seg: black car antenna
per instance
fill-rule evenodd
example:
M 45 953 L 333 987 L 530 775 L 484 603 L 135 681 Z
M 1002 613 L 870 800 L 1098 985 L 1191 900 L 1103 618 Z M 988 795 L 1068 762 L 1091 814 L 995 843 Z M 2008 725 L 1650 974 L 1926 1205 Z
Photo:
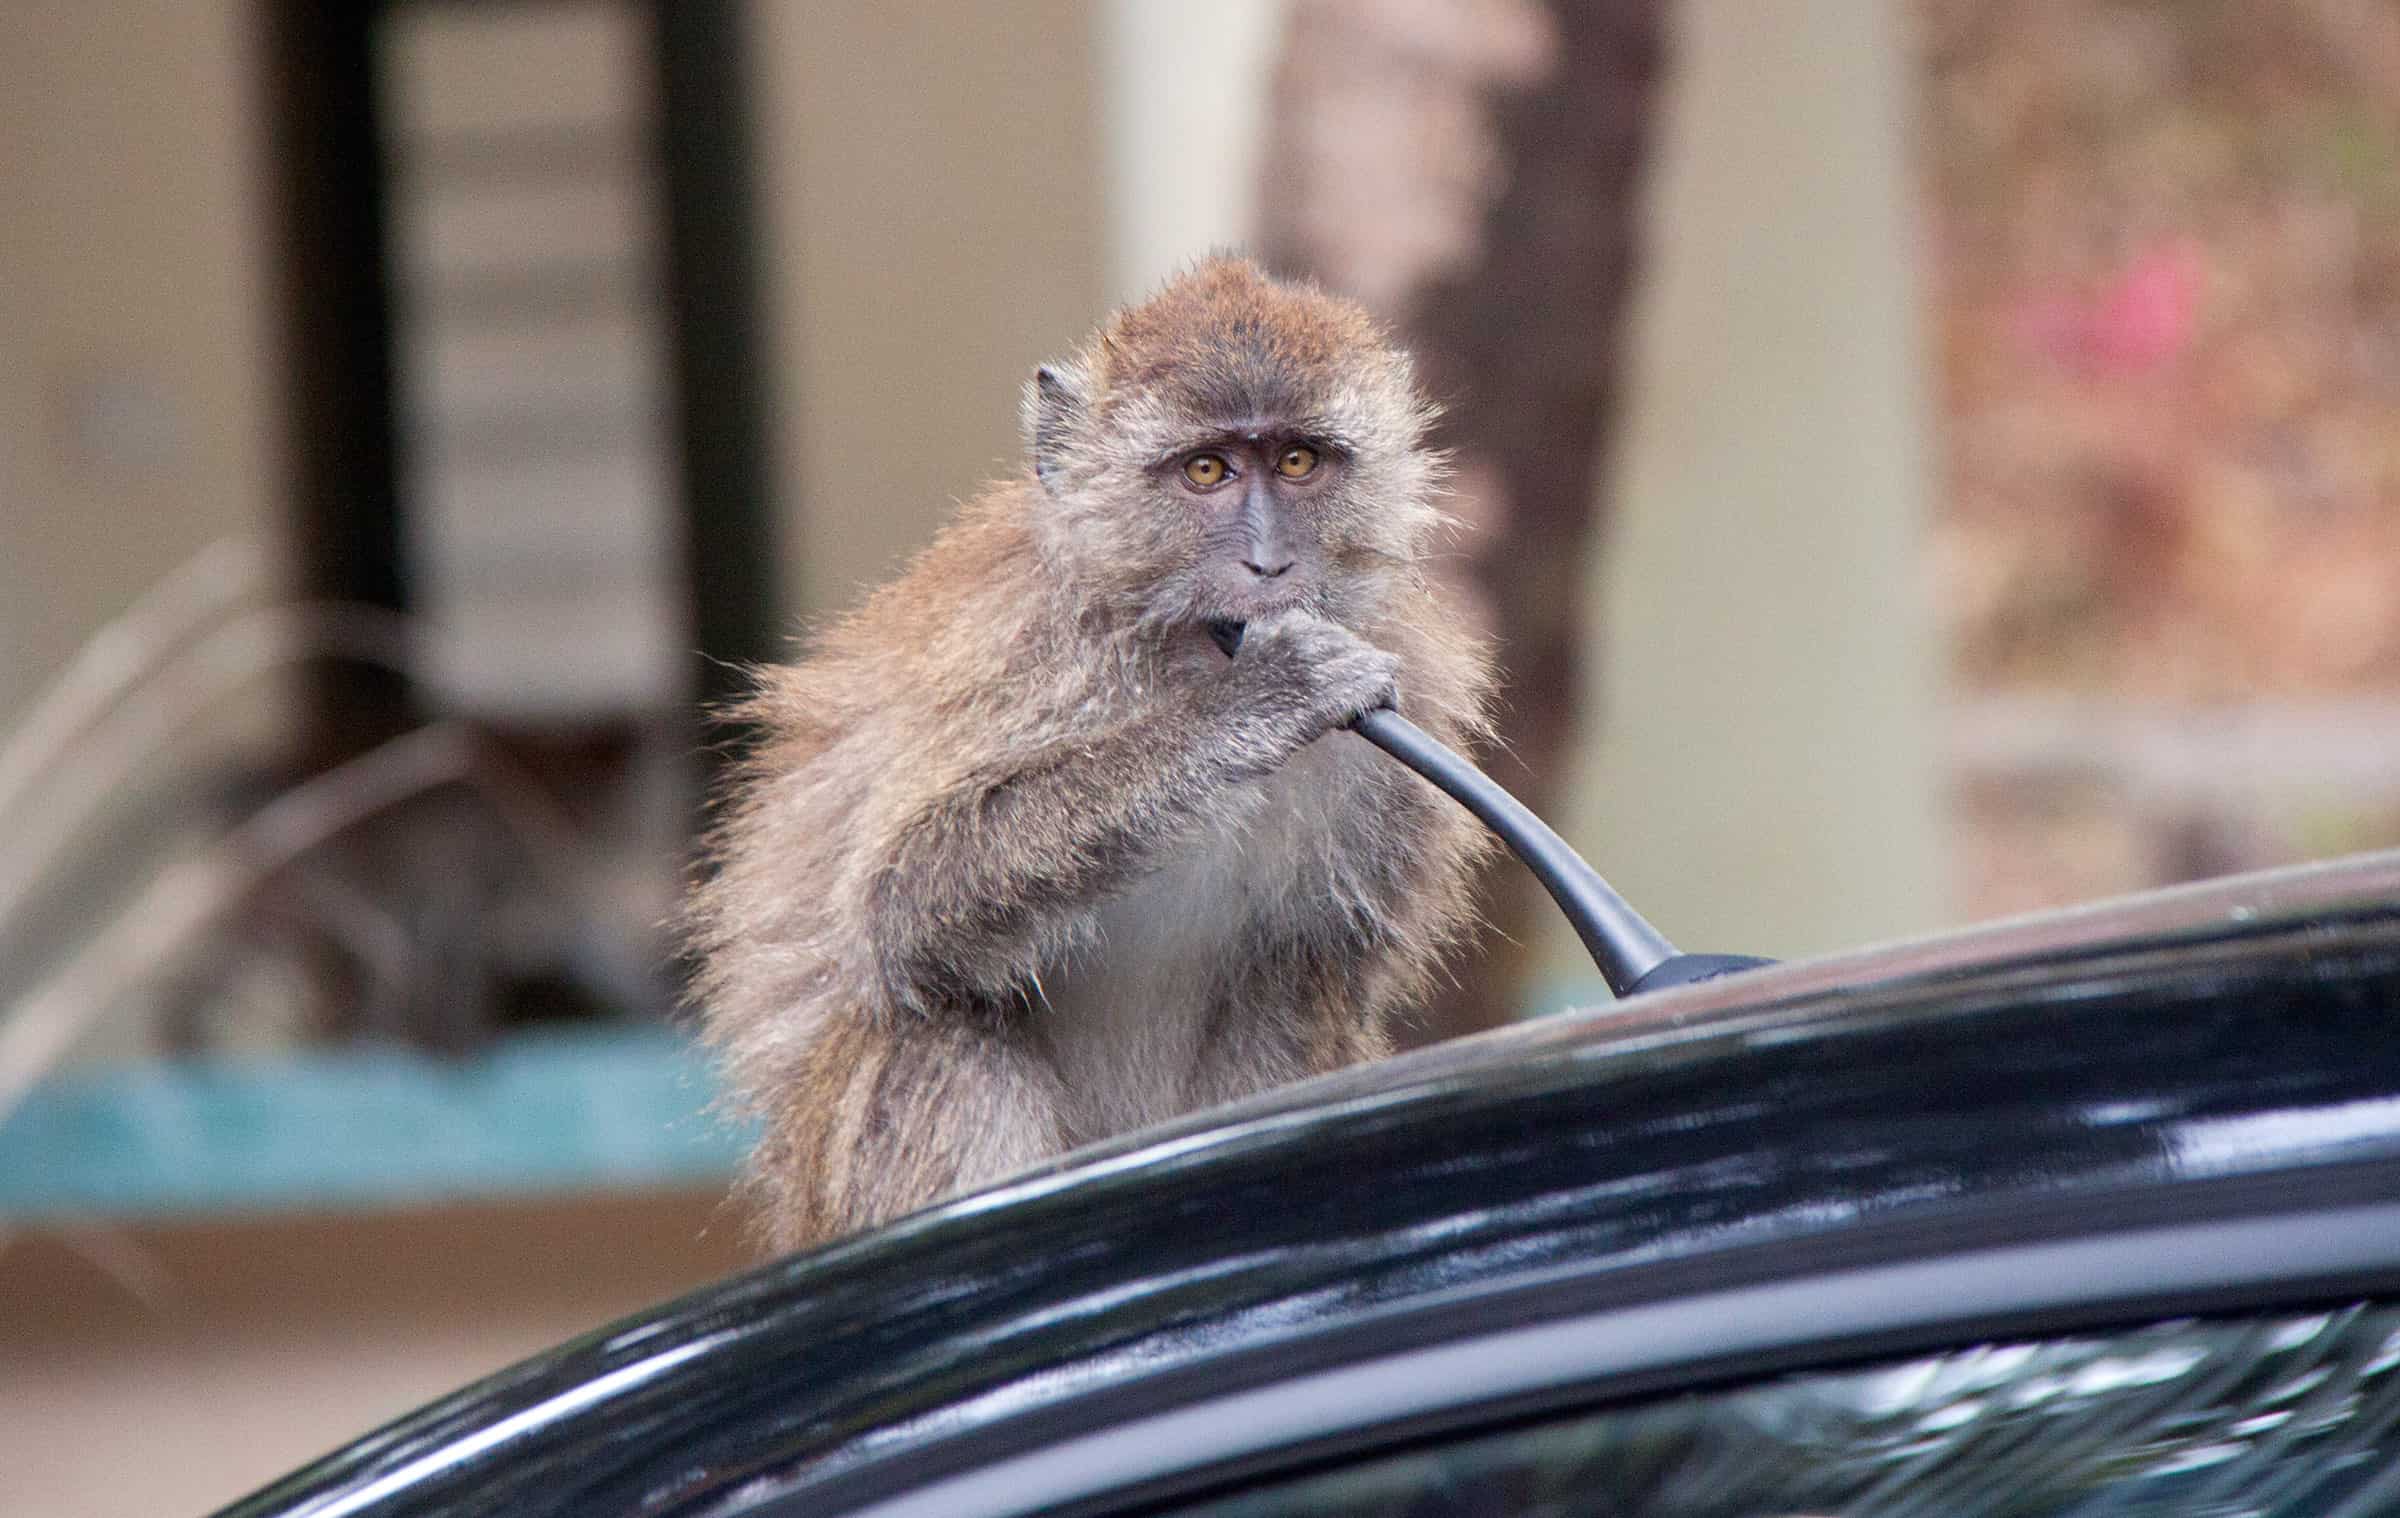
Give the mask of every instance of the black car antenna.
M 1569 922 L 1616 997 L 1714 978 L 1774 962 L 1749 955 L 1682 953 L 1619 894 L 1568 843 L 1521 802 L 1460 755 L 1387 706 L 1367 711 L 1347 724 L 1354 731 L 1453 798 L 1492 830 L 1542 884 Z M 1237 656 L 1246 632 L 1246 622 L 1224 619 L 1207 624 L 1208 635 L 1229 659 Z
M 1386 707 L 1368 711 L 1349 724 L 1354 731 L 1456 800 L 1494 832 L 1543 885 L 1572 926 L 1614 994 L 1620 999 L 1644 991 L 1713 978 L 1773 962 L 1752 956 L 1682 953 L 1636 910 L 1554 830 L 1486 774 L 1393 709 Z
M 1486 773 L 1387 705 L 1351 720 L 1353 732 L 1428 779 L 1496 832 L 1558 905 L 1613 992 L 1621 998 L 1774 963 L 1745 954 L 1682 954 L 1556 831 Z

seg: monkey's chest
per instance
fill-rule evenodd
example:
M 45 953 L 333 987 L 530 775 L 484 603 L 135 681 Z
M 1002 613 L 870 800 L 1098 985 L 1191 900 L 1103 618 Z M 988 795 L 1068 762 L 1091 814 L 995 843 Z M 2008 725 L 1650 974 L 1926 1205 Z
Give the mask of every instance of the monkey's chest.
M 1089 943 L 1042 975 L 1041 1033 L 1065 1085 L 1077 1141 L 1134 1128 L 1301 1076 L 1297 1017 L 1289 992 L 1256 973 L 1266 938 L 1299 930 L 1326 906 L 1312 886 L 1351 809 L 1346 755 L 1320 742 L 1252 790 L 1235 816 L 1185 836 L 1130 888 L 1096 907 Z

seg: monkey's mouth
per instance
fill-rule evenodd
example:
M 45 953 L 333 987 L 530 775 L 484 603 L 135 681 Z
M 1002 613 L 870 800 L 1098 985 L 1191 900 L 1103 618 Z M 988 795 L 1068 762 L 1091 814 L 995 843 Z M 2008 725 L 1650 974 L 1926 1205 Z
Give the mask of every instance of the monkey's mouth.
M 1313 602 L 1308 583 L 1290 583 L 1296 576 L 1279 580 L 1248 583 L 1220 583 L 1210 586 L 1207 594 L 1200 598 L 1201 620 L 1209 622 L 1243 622 L 1257 620 L 1278 612 L 1306 608 Z

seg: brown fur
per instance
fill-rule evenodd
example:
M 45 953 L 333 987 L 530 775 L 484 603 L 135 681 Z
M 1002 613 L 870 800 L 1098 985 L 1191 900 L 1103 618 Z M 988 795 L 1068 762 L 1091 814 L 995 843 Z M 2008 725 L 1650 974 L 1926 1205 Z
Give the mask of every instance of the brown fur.
M 765 671 L 743 714 L 765 734 L 723 802 L 689 920 L 706 1031 L 766 1133 L 750 1175 L 771 1243 L 789 1248 L 869 1225 L 1031 1165 L 1071 1144 L 1386 1052 L 1386 1020 L 1415 997 L 1468 916 L 1467 879 L 1482 836 L 1461 811 L 1338 726 L 1397 686 L 1402 710 L 1453 744 L 1481 733 L 1488 666 L 1421 575 L 1440 469 L 1421 441 L 1431 415 L 1402 356 L 1356 307 L 1219 258 L 1113 319 L 1071 363 L 1044 370 L 1026 394 L 1030 470 L 981 494 L 897 579 L 824 634 L 805 663 Z M 1178 494 L 1172 461 L 1193 446 L 1236 435 L 1308 437 L 1334 468 L 1288 515 L 1301 539 L 1297 569 L 1270 584 L 1229 569 L 1226 511 Z M 1249 622 L 1240 654 L 1228 662 L 1202 630 L 1224 616 Z

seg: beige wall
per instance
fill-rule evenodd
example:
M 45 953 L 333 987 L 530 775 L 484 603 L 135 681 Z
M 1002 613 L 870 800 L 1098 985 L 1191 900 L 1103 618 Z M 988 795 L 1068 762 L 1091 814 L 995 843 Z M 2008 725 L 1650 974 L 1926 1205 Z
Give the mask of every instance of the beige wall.
M 848 606 L 984 481 L 1017 468 L 1016 395 L 1034 365 L 1073 344 L 1096 319 L 1105 282 L 1089 11 L 1071 0 L 915 8 L 862 0 L 753 0 L 751 8 L 773 354 L 781 373 L 774 432 L 787 508 L 788 604 L 807 617 Z
M 226 535 L 260 536 L 281 524 L 272 386 L 271 272 L 264 258 L 252 7 L 237 0 L 10 0 L 0 7 L 0 721 L 97 626 L 205 543 Z
M 945 519 L 954 501 L 1016 464 L 1015 392 L 1032 365 L 1073 343 L 1099 314 L 1107 281 L 1091 11 L 1069 0 L 947 10 L 941 26 L 866 0 L 754 0 L 749 21 L 755 59 L 771 353 L 788 377 L 777 385 L 773 435 L 786 514 L 787 603 L 806 615 L 844 606 Z M 0 9 L 0 552 L 0 715 L 13 711 L 95 626 L 210 539 L 274 532 L 284 510 L 272 356 L 274 330 L 252 8 L 235 0 L 101 4 L 15 0 Z
M 729 1272 L 746 1262 L 735 1224 L 715 1192 L 137 1228 L 72 1246 L 53 1237 L 26 1233 L 0 1252 L 0 1513 L 57 1518 L 205 1513 L 399 1414 L 518 1359 Z

